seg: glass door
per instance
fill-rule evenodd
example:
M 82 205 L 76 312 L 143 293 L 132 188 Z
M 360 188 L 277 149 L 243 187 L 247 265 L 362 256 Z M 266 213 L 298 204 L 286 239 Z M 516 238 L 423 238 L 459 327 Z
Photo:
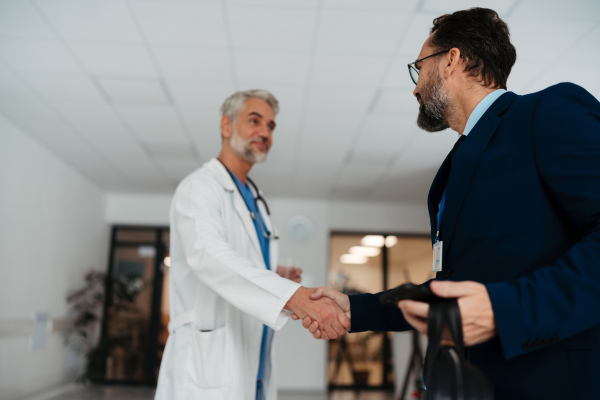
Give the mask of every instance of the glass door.
M 421 283 L 431 278 L 431 243 L 429 237 L 379 234 L 332 233 L 330 245 L 329 284 L 337 290 L 348 294 L 377 293 L 397 286 L 406 282 Z M 391 347 L 393 332 L 362 332 L 344 335 L 340 338 L 329 341 L 329 389 L 393 389 L 395 380 Z
M 105 382 L 112 383 L 143 384 L 155 385 L 163 347 L 162 341 L 165 322 L 162 311 L 163 275 L 168 258 L 168 228 L 134 227 L 113 227 L 109 269 L 106 286 L 105 316 L 103 326 L 101 344 L 104 348 L 105 358 Z

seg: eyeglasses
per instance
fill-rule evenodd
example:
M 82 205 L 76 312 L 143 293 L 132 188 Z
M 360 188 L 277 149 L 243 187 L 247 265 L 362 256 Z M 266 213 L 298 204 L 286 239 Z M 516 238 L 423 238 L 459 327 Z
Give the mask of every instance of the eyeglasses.
M 410 76 L 415 85 L 417 84 L 419 75 L 419 69 L 417 69 L 416 64 L 431 57 L 437 56 L 446 53 L 450 51 L 450 49 L 446 50 L 445 50 L 438 52 L 437 52 L 428 56 L 417 60 L 412 63 L 408 63 L 408 68 Z

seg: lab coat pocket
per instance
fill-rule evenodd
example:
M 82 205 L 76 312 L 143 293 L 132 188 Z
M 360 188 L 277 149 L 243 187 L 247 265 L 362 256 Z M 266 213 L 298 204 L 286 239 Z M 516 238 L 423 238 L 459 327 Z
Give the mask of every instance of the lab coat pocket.
M 193 330 L 191 351 L 190 358 L 190 367 L 188 371 L 190 384 L 194 387 L 199 388 L 221 388 L 225 386 L 227 382 L 226 365 L 226 341 L 227 337 L 226 332 L 226 327 L 222 327 L 211 331 L 200 331 L 194 328 Z

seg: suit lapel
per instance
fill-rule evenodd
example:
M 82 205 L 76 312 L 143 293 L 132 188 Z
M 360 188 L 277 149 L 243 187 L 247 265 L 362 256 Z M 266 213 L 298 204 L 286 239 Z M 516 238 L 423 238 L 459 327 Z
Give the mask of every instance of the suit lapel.
M 439 205 L 448 181 L 448 177 L 450 170 L 450 155 L 449 153 L 440 167 L 432 183 L 428 196 L 428 207 L 431 229 L 431 234 L 432 244 L 435 239 L 437 228 L 437 214 L 439 210 Z
M 442 224 L 443 255 L 445 257 L 451 243 L 453 234 L 458 220 L 463 202 L 473 174 L 482 155 L 499 126 L 501 121 L 500 117 L 508 108 L 517 97 L 513 92 L 507 92 L 494 102 L 490 108 L 486 111 L 454 155 L 447 183 L 446 201 Z

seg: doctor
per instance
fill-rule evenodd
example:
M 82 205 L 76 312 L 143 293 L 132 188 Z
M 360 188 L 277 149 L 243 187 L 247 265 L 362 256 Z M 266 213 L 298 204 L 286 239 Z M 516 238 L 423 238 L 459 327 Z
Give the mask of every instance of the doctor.
M 276 98 L 266 90 L 249 90 L 234 93 L 223 103 L 221 124 L 222 148 L 218 158 L 209 161 L 182 181 L 176 191 L 170 210 L 171 235 L 170 310 L 169 337 L 161 364 L 156 396 L 156 400 L 219 399 L 251 400 L 276 399 L 276 391 L 273 376 L 271 344 L 274 330 L 278 330 L 289 320 L 291 312 L 316 319 L 330 337 L 334 338 L 350 329 L 349 319 L 332 300 L 325 298 L 317 303 L 309 299 L 314 290 L 300 286 L 300 268 L 286 274 L 287 279 L 272 271 L 278 259 L 276 233 L 270 222 L 268 206 L 248 175 L 254 163 L 264 161 L 272 144 L 272 137 L 279 107 Z

